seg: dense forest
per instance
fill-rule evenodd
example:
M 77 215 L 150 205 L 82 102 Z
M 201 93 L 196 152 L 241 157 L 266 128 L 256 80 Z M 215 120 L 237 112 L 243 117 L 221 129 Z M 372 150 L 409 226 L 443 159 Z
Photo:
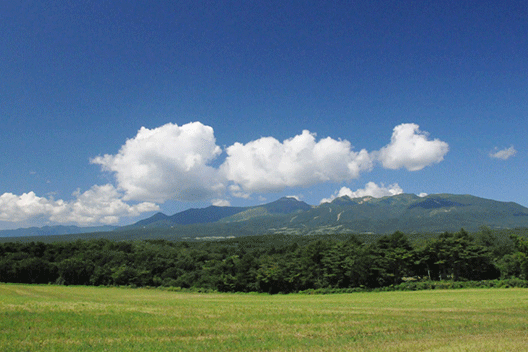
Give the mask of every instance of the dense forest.
M 506 279 L 528 280 L 528 239 L 515 235 L 500 238 L 485 230 L 472 235 L 462 229 L 454 233 L 447 232 L 424 241 L 412 241 L 402 232 L 381 236 L 367 243 L 352 235 L 337 239 L 330 236 L 311 237 L 307 236 L 268 236 L 240 238 L 225 241 L 189 242 L 173 242 L 164 240 L 116 241 L 101 239 L 49 243 L 37 242 L 12 242 L 0 244 L 0 281 L 15 283 L 49 283 L 69 285 L 123 285 L 136 287 L 159 286 L 230 292 L 256 292 L 283 293 L 323 289 L 371 289 L 391 287 L 411 282 L 449 280 L 455 282 Z

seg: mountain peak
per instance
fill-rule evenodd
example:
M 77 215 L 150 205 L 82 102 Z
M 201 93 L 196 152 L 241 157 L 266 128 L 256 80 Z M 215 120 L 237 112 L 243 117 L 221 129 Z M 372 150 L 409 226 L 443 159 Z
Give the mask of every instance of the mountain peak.
M 150 228 L 161 227 L 169 227 L 174 225 L 209 224 L 218 222 L 224 224 L 248 221 L 249 226 L 269 226 L 270 229 L 259 228 L 259 232 L 271 231 L 272 228 L 302 233 L 320 228 L 332 228 L 332 231 L 386 233 L 398 230 L 409 231 L 440 232 L 454 230 L 463 227 L 470 230 L 485 225 L 496 228 L 527 226 L 528 220 L 528 210 L 517 204 L 503 203 L 467 195 L 433 194 L 423 197 L 408 193 L 404 193 L 396 195 L 378 198 L 371 196 L 353 197 L 345 196 L 337 198 L 323 206 L 312 206 L 294 197 L 283 197 L 272 202 L 250 207 L 221 207 L 211 206 L 201 209 L 191 209 L 169 216 L 159 213 L 148 221 L 140 222 L 134 225 L 146 225 Z M 262 221 L 262 217 L 267 217 L 266 221 Z
M 145 231 L 159 231 L 155 229 L 176 228 L 170 235 L 186 237 L 229 235 L 244 235 L 274 233 L 307 234 L 336 233 L 391 233 L 397 230 L 414 233 L 431 233 L 449 231 L 456 231 L 463 228 L 469 231 L 476 231 L 482 226 L 488 226 L 493 229 L 528 227 L 528 208 L 512 202 L 501 202 L 469 195 L 433 194 L 423 197 L 411 193 L 379 198 L 368 196 L 353 198 L 347 196 L 336 198 L 330 203 L 324 203 L 319 206 L 312 206 L 293 197 L 283 197 L 271 203 L 247 207 L 223 207 L 211 206 L 200 209 L 189 209 L 171 216 L 159 212 L 149 218 L 119 229 L 120 231 L 133 230 L 140 228 L 138 236 Z M 27 236 L 28 234 L 20 232 L 9 236 Z M 54 230 L 66 233 L 61 227 Z M 36 235 L 42 235 L 43 229 Z
M 282 214 L 287 214 L 298 211 L 304 211 L 313 208 L 308 204 L 302 201 L 301 201 L 294 197 L 283 197 L 275 201 L 259 206 L 265 208 L 269 213 Z
M 137 222 L 137 223 L 134 224 L 134 226 L 140 226 L 140 227 L 148 225 L 155 222 L 162 221 L 166 220 L 168 217 L 166 214 L 159 212 L 150 217 Z

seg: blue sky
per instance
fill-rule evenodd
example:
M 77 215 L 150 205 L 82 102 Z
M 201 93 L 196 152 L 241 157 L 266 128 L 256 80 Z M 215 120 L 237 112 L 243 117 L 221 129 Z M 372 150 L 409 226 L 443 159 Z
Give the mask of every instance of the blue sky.
M 127 224 L 160 211 L 170 214 L 192 207 L 219 205 L 252 205 L 294 195 L 313 205 L 340 195 L 387 195 L 399 193 L 464 193 L 528 206 L 527 160 L 528 77 L 528 4 L 524 1 L 65 1 L 48 2 L 25 0 L 0 3 L 0 144 L 0 229 L 61 224 Z

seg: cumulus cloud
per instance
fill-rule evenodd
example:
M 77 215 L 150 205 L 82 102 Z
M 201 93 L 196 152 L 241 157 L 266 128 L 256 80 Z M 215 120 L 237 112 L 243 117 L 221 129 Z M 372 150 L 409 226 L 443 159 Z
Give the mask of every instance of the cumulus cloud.
M 513 146 L 513 145 L 508 148 L 503 149 L 498 151 L 496 147 L 494 152 L 489 153 L 489 157 L 504 160 L 506 160 L 515 155 L 517 152 Z
M 385 168 L 396 169 L 404 167 L 413 172 L 431 164 L 440 162 L 448 150 L 448 144 L 437 139 L 429 141 L 427 132 L 421 132 L 417 124 L 402 124 L 394 128 L 390 144 L 380 150 L 370 153 L 364 149 L 355 152 L 349 141 L 328 137 L 317 141 L 315 133 L 305 130 L 300 134 L 281 142 L 273 137 L 263 137 L 245 144 L 235 143 L 225 149 L 226 158 L 218 168 L 210 165 L 223 151 L 216 144 L 213 128 L 196 122 L 180 126 L 170 123 L 154 129 L 142 127 L 134 138 L 127 140 L 117 154 L 100 156 L 91 159 L 92 163 L 101 165 L 104 170 L 114 172 L 118 188 L 125 192 L 125 200 L 149 201 L 161 203 L 169 199 L 187 201 L 223 198 L 227 188 L 231 196 L 248 199 L 253 193 L 279 192 L 289 187 L 305 187 L 324 182 L 341 182 L 358 178 L 361 173 L 372 170 L 375 159 L 380 161 Z
M 357 179 L 361 173 L 372 170 L 375 162 L 380 161 L 384 168 L 395 169 L 404 168 L 415 171 L 442 160 L 448 149 L 448 144 L 437 139 L 429 140 L 427 132 L 421 132 L 417 124 L 402 124 L 394 128 L 390 143 L 378 151 L 355 150 L 349 141 L 328 137 L 318 140 L 315 133 L 305 130 L 300 134 L 283 141 L 270 137 L 263 137 L 245 144 L 235 143 L 225 149 L 225 158 L 223 162 L 217 160 L 223 151 L 216 143 L 213 128 L 196 121 L 181 126 L 171 123 L 152 129 L 142 127 L 133 138 L 128 139 L 116 153 L 93 157 L 90 162 L 115 175 L 116 185 L 95 186 L 83 193 L 75 191 L 73 201 L 56 200 L 52 197 L 38 197 L 33 191 L 19 195 L 5 193 L 0 196 L 0 221 L 25 221 L 32 218 L 42 218 L 61 223 L 74 222 L 81 224 L 116 223 L 122 216 L 135 216 L 147 211 L 160 210 L 156 204 L 171 200 L 188 201 L 209 200 L 216 205 L 230 205 L 226 195 L 248 199 L 255 193 L 265 193 L 281 191 L 289 187 L 307 187 L 318 183 L 347 181 Z M 345 186 L 326 201 L 342 195 L 357 197 L 368 195 L 376 197 L 401 193 L 401 188 L 396 184 L 386 187 L 369 182 L 363 190 L 352 191 Z M 515 153 L 513 147 L 494 153 L 489 156 L 506 159 Z M 131 206 L 129 201 L 142 202 Z
M 116 177 L 118 187 L 124 191 L 126 200 L 138 200 L 158 202 L 163 202 L 169 199 L 184 201 L 191 201 L 210 198 L 222 191 L 225 187 L 216 169 L 208 165 L 213 160 L 221 153 L 221 148 L 215 144 L 215 139 L 213 129 L 198 122 L 194 122 L 180 126 L 171 123 L 152 129 L 142 127 L 134 138 L 127 140 L 116 155 L 108 154 L 91 159 L 92 163 L 101 165 L 104 170 L 114 172 Z
M 251 194 L 243 191 L 240 186 L 236 185 L 230 185 L 228 188 L 231 193 L 234 197 L 247 199 L 251 198 Z
M 301 201 L 301 197 L 296 195 L 288 195 L 290 196 L 286 196 L 286 198 L 290 198 L 294 199 L 298 201 Z
M 371 156 L 365 149 L 358 152 L 353 151 L 350 142 L 343 140 L 336 140 L 329 137 L 316 142 L 316 135 L 305 130 L 301 134 L 281 142 L 272 137 L 264 137 L 246 144 L 236 143 L 226 149 L 227 156 L 225 161 L 221 166 L 221 170 L 226 179 L 238 186 L 245 193 L 281 191 L 287 187 L 306 187 L 317 183 L 331 181 L 337 182 L 357 178 L 362 171 L 370 170 L 374 164 Z
M 356 191 L 352 191 L 350 188 L 344 187 L 337 191 L 331 196 L 329 198 L 325 198 L 320 201 L 320 203 L 330 203 L 335 199 L 340 197 L 347 196 L 351 198 L 359 198 L 367 196 L 370 196 L 375 198 L 379 198 L 387 196 L 392 196 L 403 193 L 402 189 L 397 183 L 390 185 L 386 187 L 382 184 L 380 186 L 373 182 L 368 182 L 363 189 L 357 189 Z
M 145 212 L 156 211 L 160 209 L 155 203 L 145 202 L 134 205 L 130 205 L 121 200 L 122 196 L 111 184 L 100 186 L 96 185 L 82 194 L 79 190 L 73 193 L 75 199 L 71 201 L 55 200 L 53 198 L 39 197 L 33 192 L 17 195 L 10 193 L 5 193 L 0 196 L 0 220 L 12 222 L 24 221 L 35 218 L 44 218 L 55 223 L 76 223 L 81 225 L 100 224 L 116 224 L 121 217 L 137 216 Z
M 417 124 L 408 123 L 396 126 L 393 131 L 390 144 L 382 148 L 377 154 L 377 158 L 382 164 L 384 168 L 393 169 L 405 168 L 410 171 L 415 171 L 420 170 L 429 165 L 442 161 L 449 148 L 448 144 L 438 139 L 428 140 L 428 132 L 422 132 Z
M 14 222 L 25 221 L 25 220 L 40 216 L 52 216 L 58 213 L 64 212 L 67 206 L 65 202 L 61 200 L 56 201 L 42 197 L 38 197 L 33 191 L 20 195 L 16 195 L 12 193 L 5 193 L 0 196 L 0 220 L 3 221 Z
M 231 205 L 229 201 L 224 199 L 213 199 L 212 201 L 212 205 L 220 207 L 224 207 L 229 206 Z

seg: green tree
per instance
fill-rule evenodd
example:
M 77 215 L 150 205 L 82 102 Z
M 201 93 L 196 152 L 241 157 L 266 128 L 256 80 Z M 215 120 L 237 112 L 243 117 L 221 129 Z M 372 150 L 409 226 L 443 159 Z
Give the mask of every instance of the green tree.
M 86 285 L 90 284 L 90 280 L 92 275 L 94 271 L 94 265 L 90 262 L 77 257 L 72 258 L 64 259 L 57 265 L 59 277 L 57 282 L 67 285 Z
M 440 235 L 437 240 L 431 242 L 425 250 L 425 252 L 434 262 L 437 267 L 435 271 L 438 272 L 441 279 L 451 279 L 458 282 L 461 278 L 473 280 L 492 279 L 497 278 L 500 274 L 498 270 L 493 266 L 490 254 L 485 247 L 476 243 L 475 239 L 471 236 L 462 228 L 459 232 L 453 233 L 446 232 Z
M 342 288 L 357 287 L 367 284 L 368 280 L 369 266 L 369 256 L 363 244 L 354 238 L 346 242 L 336 242 L 326 253 L 322 261 L 324 268 L 324 287 Z
M 521 278 L 528 280 L 528 239 L 520 237 L 516 235 L 511 235 L 510 237 L 514 243 L 517 252 L 513 255 L 518 264 L 520 270 L 520 274 Z
M 371 246 L 371 254 L 373 264 L 371 268 L 372 274 L 376 276 L 377 284 L 381 286 L 393 285 L 402 282 L 403 277 L 411 275 L 411 269 L 414 262 L 413 253 L 413 248 L 406 235 L 401 232 L 397 231 L 391 235 L 382 237 Z

